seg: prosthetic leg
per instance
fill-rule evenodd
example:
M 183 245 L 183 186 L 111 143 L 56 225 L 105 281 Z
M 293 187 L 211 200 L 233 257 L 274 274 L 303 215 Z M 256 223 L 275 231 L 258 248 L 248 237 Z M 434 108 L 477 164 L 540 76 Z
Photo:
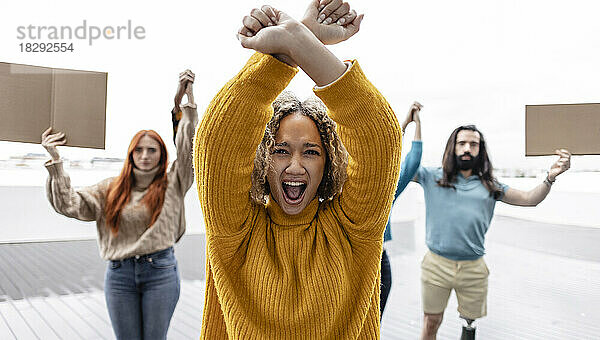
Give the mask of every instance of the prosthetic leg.
M 476 326 L 472 325 L 475 320 L 471 319 L 465 318 L 461 316 L 466 322 L 466 323 L 467 324 L 462 326 L 462 331 L 461 340 L 475 340 L 475 336 Z

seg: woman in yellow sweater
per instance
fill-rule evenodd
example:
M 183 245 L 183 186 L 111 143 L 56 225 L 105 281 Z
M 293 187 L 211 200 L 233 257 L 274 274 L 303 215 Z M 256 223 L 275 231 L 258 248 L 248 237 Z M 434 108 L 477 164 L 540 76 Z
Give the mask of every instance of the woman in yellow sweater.
M 400 165 L 401 134 L 397 120 L 386 100 L 366 78 L 356 61 L 345 63 L 336 58 L 323 44 L 343 41 L 357 32 L 362 16 L 356 16 L 347 24 L 325 26 L 339 21 L 335 9 L 314 0 L 301 23 L 267 5 L 245 17 L 238 35 L 242 46 L 258 51 L 239 73 L 223 87 L 210 104 L 196 133 L 194 160 L 199 195 L 206 222 L 207 242 L 207 280 L 201 339 L 379 339 L 379 273 L 383 234 L 392 200 Z M 337 133 L 318 103 L 300 103 L 286 95 L 275 100 L 297 72 L 296 64 L 316 82 L 315 93 L 326 104 L 329 116 L 337 125 Z M 347 149 L 347 178 L 340 193 L 343 176 L 335 173 L 344 170 L 345 154 L 340 139 Z

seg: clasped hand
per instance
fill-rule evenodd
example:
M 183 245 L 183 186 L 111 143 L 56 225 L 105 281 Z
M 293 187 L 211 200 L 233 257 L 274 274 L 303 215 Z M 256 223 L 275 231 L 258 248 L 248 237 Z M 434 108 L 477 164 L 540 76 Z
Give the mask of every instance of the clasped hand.
M 301 22 L 294 19 L 287 14 L 268 5 L 264 5 L 259 9 L 255 8 L 242 21 L 243 25 L 238 31 L 237 36 L 243 47 L 251 49 L 267 54 L 279 54 L 290 55 L 290 51 L 298 35 L 309 31 L 324 44 L 328 45 L 335 44 L 348 39 L 359 31 L 363 15 L 357 15 L 355 11 L 350 9 L 349 4 L 338 0 L 312 0 L 309 5 Z
M 175 108 L 175 112 L 181 111 L 180 106 L 184 94 L 187 95 L 189 103 L 193 104 L 194 100 L 193 99 L 193 83 L 195 79 L 195 74 L 191 70 L 187 69 L 179 74 L 179 79 L 178 86 L 174 100 Z

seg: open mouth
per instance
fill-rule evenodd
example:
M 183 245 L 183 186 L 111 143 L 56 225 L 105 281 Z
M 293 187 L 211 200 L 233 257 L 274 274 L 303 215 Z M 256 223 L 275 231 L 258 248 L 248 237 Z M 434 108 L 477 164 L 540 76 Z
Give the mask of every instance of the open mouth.
M 303 198 L 305 190 L 307 186 L 304 182 L 287 181 L 282 183 L 282 187 L 284 195 L 283 194 L 286 203 L 291 204 L 297 204 L 301 202 Z

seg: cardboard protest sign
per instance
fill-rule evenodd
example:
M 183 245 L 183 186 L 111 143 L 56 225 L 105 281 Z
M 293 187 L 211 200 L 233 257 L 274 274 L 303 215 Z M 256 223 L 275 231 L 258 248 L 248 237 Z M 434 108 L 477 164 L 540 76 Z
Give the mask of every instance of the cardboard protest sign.
M 573 155 L 591 155 L 600 154 L 600 104 L 555 104 L 551 105 L 526 105 L 526 156 L 553 155 L 556 149 L 568 149 Z
M 33 143 L 41 143 L 41 133 L 51 125 L 54 132 L 65 132 L 67 139 L 67 146 L 73 146 L 104 149 L 105 145 L 106 100 L 107 88 L 107 73 L 61 69 L 6 63 L 0 63 L 0 140 Z

